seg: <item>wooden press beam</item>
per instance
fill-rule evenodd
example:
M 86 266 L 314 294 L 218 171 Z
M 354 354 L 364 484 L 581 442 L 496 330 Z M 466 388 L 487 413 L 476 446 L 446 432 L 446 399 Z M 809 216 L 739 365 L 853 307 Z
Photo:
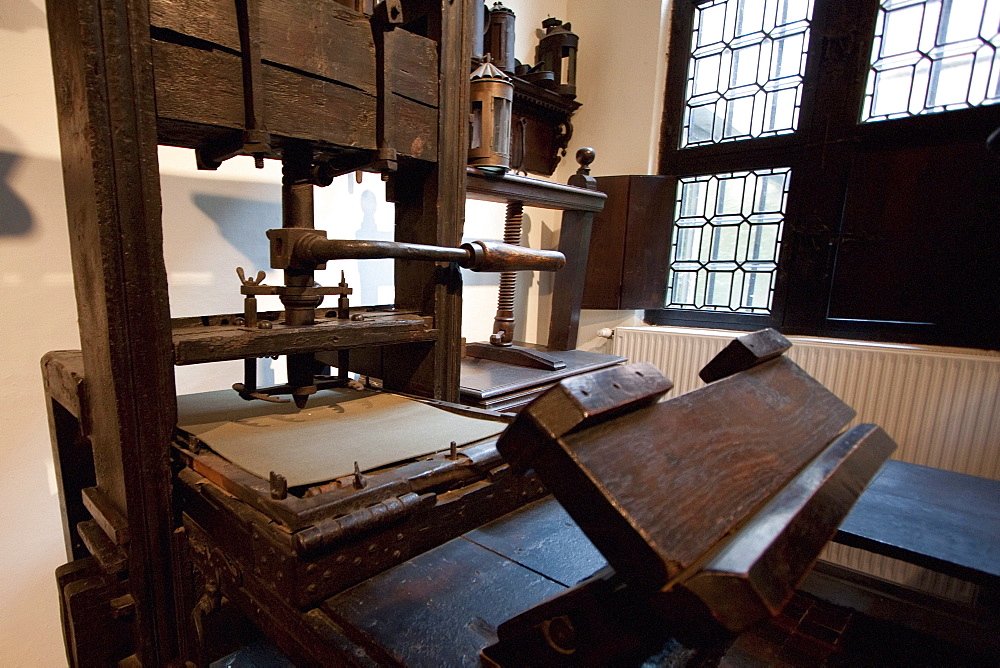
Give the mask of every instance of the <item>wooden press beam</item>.
M 127 520 L 131 537 L 127 545 L 130 592 L 137 603 L 138 656 L 145 665 L 162 665 L 175 655 L 172 612 L 170 538 L 174 526 L 170 503 L 169 446 L 175 422 L 174 386 L 166 276 L 162 253 L 161 206 L 156 151 L 156 119 L 148 8 L 146 0 L 49 0 L 47 6 L 63 161 L 63 172 L 84 369 L 88 384 L 89 419 L 98 488 L 106 500 Z

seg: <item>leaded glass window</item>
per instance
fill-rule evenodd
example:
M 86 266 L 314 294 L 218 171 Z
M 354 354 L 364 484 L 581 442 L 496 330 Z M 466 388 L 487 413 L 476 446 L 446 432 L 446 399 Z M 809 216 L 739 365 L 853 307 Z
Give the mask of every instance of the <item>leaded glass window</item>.
M 809 27 L 813 6 L 812 0 L 715 0 L 698 5 L 696 10 L 688 74 L 683 128 L 680 146 L 685 147 L 789 133 L 797 129 L 809 38 Z
M 770 313 L 790 175 L 789 167 L 749 171 L 682 177 L 678 181 L 666 307 L 671 308 L 765 314 Z
M 1000 0 L 881 0 L 872 49 L 872 55 L 861 121 L 875 121 L 938 112 L 1000 102 Z

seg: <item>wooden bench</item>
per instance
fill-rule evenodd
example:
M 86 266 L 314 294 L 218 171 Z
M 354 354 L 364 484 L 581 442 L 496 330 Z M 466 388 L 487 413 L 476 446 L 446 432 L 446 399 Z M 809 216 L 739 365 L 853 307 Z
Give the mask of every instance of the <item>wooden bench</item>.
M 898 461 L 888 461 L 858 501 L 837 532 L 835 542 L 905 561 L 951 576 L 995 588 L 1000 586 L 1000 481 L 966 475 Z

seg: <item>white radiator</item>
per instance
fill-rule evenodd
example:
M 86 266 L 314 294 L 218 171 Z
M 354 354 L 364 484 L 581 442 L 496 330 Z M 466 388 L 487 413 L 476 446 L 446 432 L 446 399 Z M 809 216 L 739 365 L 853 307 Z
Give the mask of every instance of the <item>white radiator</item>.
M 878 423 L 898 443 L 893 459 L 984 477 L 1000 479 L 1000 353 L 961 349 L 797 337 L 789 337 L 793 344 L 789 357 L 857 411 L 856 422 Z M 614 353 L 635 362 L 652 362 L 676 384 L 670 396 L 690 391 L 704 385 L 696 373 L 739 332 L 665 327 L 618 327 L 614 335 Z M 841 545 L 829 545 L 822 557 L 828 561 L 947 597 L 967 601 L 975 596 L 975 586 L 897 561 Z

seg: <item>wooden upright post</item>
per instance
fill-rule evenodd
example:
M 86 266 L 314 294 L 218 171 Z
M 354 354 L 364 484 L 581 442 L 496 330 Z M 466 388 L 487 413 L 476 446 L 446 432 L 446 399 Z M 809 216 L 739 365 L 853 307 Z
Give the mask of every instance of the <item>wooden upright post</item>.
M 175 655 L 170 547 L 174 521 L 170 500 L 169 449 L 176 418 L 167 282 L 163 257 L 155 107 L 148 10 L 146 0 L 48 0 L 47 7 L 63 160 L 64 179 L 89 415 L 97 487 L 87 491 L 91 511 L 99 523 L 126 520 L 110 533 L 128 555 L 128 591 L 136 603 L 138 659 L 146 666 L 166 665 Z
M 460 244 L 463 232 L 468 141 L 469 79 L 471 59 L 471 23 L 473 0 L 441 0 L 440 7 L 435 6 L 428 16 L 429 36 L 439 42 L 440 77 L 439 82 L 438 154 L 436 163 L 431 166 L 401 162 L 399 172 L 393 176 L 392 190 L 396 208 L 396 241 L 402 241 L 452 247 Z M 421 352 L 422 344 L 395 347 L 396 351 L 386 353 L 401 364 L 387 364 L 387 382 L 401 389 L 409 389 L 450 401 L 458 402 L 461 324 L 461 280 L 457 266 L 436 263 L 396 261 L 396 305 L 434 314 L 438 338 L 432 349 Z M 388 377 L 392 372 L 407 373 L 405 386 Z
M 582 304 L 590 241 L 594 215 L 593 211 L 575 210 L 566 210 L 562 217 L 558 250 L 567 257 L 567 265 L 557 273 L 554 280 L 547 347 L 551 350 L 573 350 L 577 346 L 580 312 Z M 590 176 L 589 165 L 593 162 L 595 155 L 593 149 L 581 148 L 575 155 L 581 167 L 568 180 L 569 185 L 590 190 L 597 190 L 596 180 Z

